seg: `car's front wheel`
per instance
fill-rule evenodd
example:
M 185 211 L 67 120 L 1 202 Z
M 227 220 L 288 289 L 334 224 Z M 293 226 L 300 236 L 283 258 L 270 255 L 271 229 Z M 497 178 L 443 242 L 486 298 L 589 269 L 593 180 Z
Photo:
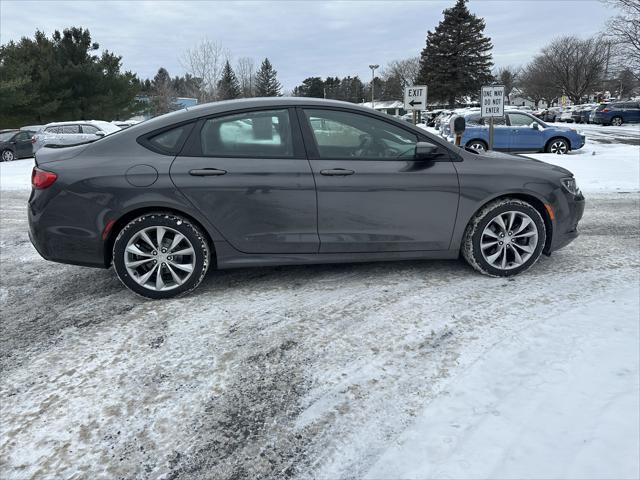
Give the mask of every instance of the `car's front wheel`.
M 506 198 L 494 201 L 488 204 L 477 213 L 470 222 L 465 231 L 461 250 L 464 258 L 473 268 L 484 274 L 498 277 L 515 275 L 528 269 L 537 261 L 540 256 L 546 241 L 546 230 L 544 221 L 539 212 L 530 204 L 522 200 Z
M 471 140 L 466 144 L 466 148 L 472 150 L 476 151 L 481 153 L 487 151 L 488 147 L 486 143 L 480 140 Z
M 143 215 L 130 222 L 120 231 L 115 240 L 113 251 L 113 262 L 116 273 L 123 284 L 136 293 L 149 298 L 160 299 L 173 297 L 190 291 L 196 288 L 205 276 L 210 263 L 211 254 L 207 239 L 199 227 L 189 220 L 178 215 L 158 212 Z
M 13 151 L 8 149 L 4 150 L 3 150 L 0 156 L 1 160 L 7 162 L 15 160 L 15 155 Z
M 550 141 L 547 145 L 546 150 L 547 153 L 552 153 L 560 155 L 566 154 L 570 149 L 568 141 L 562 138 L 555 138 Z

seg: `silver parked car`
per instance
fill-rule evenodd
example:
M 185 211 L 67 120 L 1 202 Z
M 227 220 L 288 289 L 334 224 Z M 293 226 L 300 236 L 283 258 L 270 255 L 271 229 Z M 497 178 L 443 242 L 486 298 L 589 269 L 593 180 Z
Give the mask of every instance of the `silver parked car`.
M 33 145 L 33 152 L 35 153 L 41 148 L 46 145 L 71 145 L 90 141 L 110 134 L 121 130 L 120 127 L 105 121 L 89 120 L 91 121 L 78 121 L 54 122 L 47 124 L 35 135 Z

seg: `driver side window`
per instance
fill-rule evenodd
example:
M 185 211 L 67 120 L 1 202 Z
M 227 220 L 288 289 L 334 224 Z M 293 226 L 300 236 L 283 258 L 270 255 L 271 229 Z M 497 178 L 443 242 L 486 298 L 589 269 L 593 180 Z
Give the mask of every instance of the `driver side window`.
M 305 114 L 314 136 L 318 151 L 321 159 L 345 159 L 349 158 L 374 159 L 405 159 L 414 157 L 417 137 L 403 129 L 381 120 L 364 115 L 332 110 L 310 109 L 305 109 Z

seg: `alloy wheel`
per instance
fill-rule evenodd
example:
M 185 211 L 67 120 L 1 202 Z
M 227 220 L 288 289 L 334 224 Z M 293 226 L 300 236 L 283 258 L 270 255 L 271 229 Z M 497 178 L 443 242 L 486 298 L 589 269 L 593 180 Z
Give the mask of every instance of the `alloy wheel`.
M 162 291 L 171 290 L 184 284 L 192 276 L 195 266 L 196 258 L 193 246 L 186 236 L 169 227 L 161 226 L 156 226 L 139 230 L 128 242 L 124 252 L 124 264 L 128 273 L 134 281 L 144 288 L 155 291 Z
M 562 155 L 567 153 L 568 148 L 566 142 L 565 142 L 561 140 L 556 140 L 551 144 L 550 148 L 550 152 L 555 154 Z
M 485 152 L 486 150 L 485 145 L 479 142 L 474 142 L 472 143 L 467 147 L 478 152 Z
M 621 126 L 623 122 L 622 118 L 618 117 L 616 117 L 612 119 L 612 125 L 617 126 Z
M 15 157 L 14 153 L 10 150 L 4 150 L 2 153 L 2 161 L 9 162 L 9 161 L 13 161 Z
M 518 211 L 508 211 L 499 214 L 487 223 L 480 240 L 480 246 L 483 257 L 488 264 L 497 269 L 508 270 L 519 267 L 528 261 L 535 251 L 538 243 L 538 230 L 536 224 L 528 214 Z

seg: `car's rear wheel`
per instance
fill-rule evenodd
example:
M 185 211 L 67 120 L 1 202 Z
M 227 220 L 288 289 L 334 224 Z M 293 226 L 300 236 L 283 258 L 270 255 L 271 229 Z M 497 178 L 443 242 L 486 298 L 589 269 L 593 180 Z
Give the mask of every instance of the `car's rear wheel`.
M 462 247 L 462 255 L 472 267 L 481 273 L 492 276 L 512 276 L 527 270 L 537 261 L 540 256 L 546 241 L 546 230 L 544 220 L 538 211 L 530 204 L 522 200 L 506 198 L 494 201 L 482 208 L 471 220 L 465 231 Z
M 620 126 L 623 124 L 623 120 L 622 117 L 617 116 L 612 118 L 611 123 L 614 126 Z
M 122 283 L 134 292 L 146 297 L 155 299 L 170 298 L 190 291 L 196 288 L 205 276 L 210 263 L 210 250 L 206 237 L 198 226 L 186 218 L 170 213 L 150 213 L 135 219 L 125 226 L 115 239 L 113 253 L 113 263 L 117 274 Z
M 467 141 L 466 148 L 469 149 L 474 150 L 478 152 L 484 152 L 488 149 L 488 145 L 484 142 L 480 140 L 472 140 L 468 142 Z
M 562 138 L 555 138 L 550 141 L 547 145 L 546 150 L 547 153 L 552 153 L 560 155 L 566 154 L 570 149 L 568 141 Z
M 13 151 L 8 149 L 5 150 L 4 149 L 0 155 L 1 160 L 7 162 L 15 160 L 15 155 Z

